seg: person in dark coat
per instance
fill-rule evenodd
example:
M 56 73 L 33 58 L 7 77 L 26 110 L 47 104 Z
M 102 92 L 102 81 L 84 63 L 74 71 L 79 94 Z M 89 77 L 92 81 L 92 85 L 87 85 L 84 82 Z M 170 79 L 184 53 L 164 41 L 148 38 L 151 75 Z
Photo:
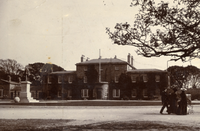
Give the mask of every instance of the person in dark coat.
M 167 110 L 168 111 L 169 106 L 168 108 L 169 101 L 168 97 L 167 90 L 163 90 L 165 91 L 162 91 L 161 95 L 162 99 L 162 107 L 160 111 L 160 114 L 162 114 L 164 109 L 165 109 L 166 106 Z
M 169 98 L 169 105 L 170 105 L 168 114 L 172 113 L 176 114 L 177 112 L 177 96 L 175 92 L 178 90 L 175 88 L 171 89 L 174 90 L 170 93 Z
M 182 91 L 180 95 L 181 96 L 181 100 L 179 106 L 180 110 L 179 114 L 182 115 L 186 115 L 187 113 L 187 97 L 185 93 L 185 89 L 183 88 L 181 88 L 181 92 Z

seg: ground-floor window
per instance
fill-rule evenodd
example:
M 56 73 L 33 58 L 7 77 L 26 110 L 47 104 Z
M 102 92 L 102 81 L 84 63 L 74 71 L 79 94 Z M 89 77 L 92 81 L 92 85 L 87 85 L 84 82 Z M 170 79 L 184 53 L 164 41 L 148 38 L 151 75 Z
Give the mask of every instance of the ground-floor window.
M 0 97 L 3 97 L 3 89 L 0 89 Z
M 68 90 L 67 92 L 67 96 L 69 97 L 73 97 L 72 96 L 71 90 Z
M 96 89 L 93 89 L 93 97 L 96 97 Z
M 88 89 L 82 89 L 81 92 L 81 96 L 84 97 L 88 97 Z
M 35 95 L 34 97 L 34 92 L 31 92 L 31 97 L 33 97 L 34 99 Z
M 40 99 L 42 98 L 43 94 L 43 92 L 41 91 L 37 91 L 37 98 Z
M 51 96 L 50 95 L 50 91 L 48 89 L 47 93 L 47 97 Z
M 120 97 L 120 89 L 113 89 L 113 97 Z
M 57 93 L 57 96 L 60 97 L 61 97 L 61 91 L 60 89 Z
M 138 90 L 134 89 L 132 91 L 132 96 L 134 99 L 137 95 L 137 91 Z
M 143 89 L 143 97 L 146 98 L 148 97 L 147 89 Z
M 15 92 L 11 91 L 10 93 L 10 97 L 13 98 L 15 97 Z
M 20 92 L 18 91 L 16 95 L 19 97 L 20 97 Z
M 47 99 L 50 99 L 51 97 L 50 90 L 47 90 Z
M 160 89 L 158 88 L 154 90 L 156 91 L 155 92 L 154 97 L 159 97 L 160 95 Z

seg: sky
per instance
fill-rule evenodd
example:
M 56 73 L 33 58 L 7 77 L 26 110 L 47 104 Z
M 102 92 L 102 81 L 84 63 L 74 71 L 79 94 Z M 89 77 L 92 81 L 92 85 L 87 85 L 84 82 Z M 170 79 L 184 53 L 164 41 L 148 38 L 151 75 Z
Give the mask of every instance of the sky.
M 135 52 L 136 48 L 129 46 L 121 46 L 113 44 L 106 33 L 106 27 L 110 28 L 113 30 L 116 23 L 122 23 L 127 22 L 132 24 L 134 20 L 134 16 L 138 13 L 138 9 L 135 7 L 130 7 L 131 0 L 57 0 L 0 0 L 0 7 L 0 59 L 13 59 L 24 66 L 38 62 L 47 63 L 52 63 L 62 67 L 66 70 L 73 70 L 77 69 L 75 64 L 80 62 L 82 54 L 90 59 L 98 59 L 100 53 L 102 58 L 114 58 L 115 54 L 119 59 L 127 61 L 128 52 L 134 57 L 134 66 L 138 69 L 145 69 L 154 68 L 164 70 L 168 67 L 173 65 L 186 66 L 191 64 L 200 68 L 200 61 L 195 59 L 190 62 L 181 63 L 181 61 L 177 62 L 171 62 L 169 57 L 164 57 L 146 58 L 142 56 L 138 56 Z

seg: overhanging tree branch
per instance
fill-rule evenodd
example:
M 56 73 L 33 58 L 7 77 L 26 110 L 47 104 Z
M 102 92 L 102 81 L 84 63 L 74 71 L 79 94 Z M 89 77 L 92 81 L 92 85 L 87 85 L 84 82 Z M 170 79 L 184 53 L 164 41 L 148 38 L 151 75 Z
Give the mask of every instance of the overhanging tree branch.
M 115 27 L 115 31 L 114 32 L 107 28 L 105 28 L 110 38 L 115 44 L 122 45 L 129 45 L 133 46 L 137 48 L 137 54 L 147 57 L 173 56 L 173 60 L 177 60 L 181 59 L 182 61 L 186 61 L 189 59 L 197 58 L 200 51 L 200 42 L 199 44 L 200 36 L 200 28 L 199 30 L 200 24 L 200 15 L 199 8 L 198 1 L 192 0 L 187 1 L 183 0 L 174 0 L 174 2 L 178 2 L 177 5 L 169 6 L 169 3 L 161 2 L 157 4 L 152 0 L 133 0 L 134 4 L 132 2 L 132 5 L 140 6 L 140 12 L 136 15 L 136 19 L 132 27 L 127 23 L 117 23 Z

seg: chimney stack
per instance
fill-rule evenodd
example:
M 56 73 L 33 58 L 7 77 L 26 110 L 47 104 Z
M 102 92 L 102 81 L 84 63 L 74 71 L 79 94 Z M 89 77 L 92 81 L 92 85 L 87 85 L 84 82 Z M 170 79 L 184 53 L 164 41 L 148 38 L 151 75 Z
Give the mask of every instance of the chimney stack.
M 130 65 L 130 56 L 131 58 L 130 52 L 127 57 L 127 61 Z
M 81 58 L 81 62 L 84 62 L 84 57 L 86 56 L 82 55 Z
M 117 59 L 117 56 L 115 55 L 114 59 Z
M 133 60 L 134 60 L 132 55 L 131 58 L 131 64 L 133 67 Z

